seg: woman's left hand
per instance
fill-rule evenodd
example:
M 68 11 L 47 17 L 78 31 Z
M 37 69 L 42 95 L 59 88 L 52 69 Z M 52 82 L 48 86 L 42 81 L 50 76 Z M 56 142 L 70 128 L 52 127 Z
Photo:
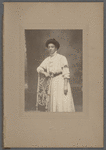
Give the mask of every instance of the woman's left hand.
M 68 87 L 66 85 L 64 88 L 64 94 L 67 95 L 68 91 Z

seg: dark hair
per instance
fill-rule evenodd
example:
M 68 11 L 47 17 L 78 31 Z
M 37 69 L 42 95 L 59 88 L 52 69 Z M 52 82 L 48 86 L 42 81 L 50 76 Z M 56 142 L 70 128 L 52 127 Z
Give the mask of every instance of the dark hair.
M 47 40 L 46 45 L 47 48 L 49 46 L 47 45 L 51 43 L 54 44 L 57 49 L 59 49 L 60 45 L 58 41 L 57 42 L 54 38 L 52 39 Z

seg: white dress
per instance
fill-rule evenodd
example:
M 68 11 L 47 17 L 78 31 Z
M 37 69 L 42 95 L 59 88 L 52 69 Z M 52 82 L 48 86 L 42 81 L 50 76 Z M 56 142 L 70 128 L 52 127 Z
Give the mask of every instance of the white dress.
M 46 69 L 48 73 L 50 72 L 57 73 L 62 72 L 62 74 L 58 75 L 55 77 L 51 78 L 50 93 L 50 98 L 51 96 L 50 101 L 51 101 L 50 106 L 50 111 L 53 112 L 75 112 L 74 101 L 73 103 L 73 98 L 70 85 L 69 80 L 68 81 L 68 92 L 66 96 L 64 93 L 64 78 L 70 78 L 70 74 L 68 66 L 68 63 L 66 57 L 57 53 L 56 51 L 54 55 L 54 56 L 50 57 L 52 56 L 47 57 L 41 64 L 37 69 L 37 72 L 39 72 L 45 69 Z

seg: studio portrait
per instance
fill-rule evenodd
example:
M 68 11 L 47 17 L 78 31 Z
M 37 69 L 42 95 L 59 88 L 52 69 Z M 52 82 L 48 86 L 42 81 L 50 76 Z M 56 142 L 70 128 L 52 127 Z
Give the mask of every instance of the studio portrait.
M 25 111 L 54 112 L 82 112 L 83 110 L 83 99 L 82 95 L 83 91 L 83 83 L 82 56 L 83 53 L 82 48 L 82 30 L 27 30 L 29 29 L 25 30 L 26 49 L 25 60 Z
M 4 2 L 3 10 L 4 10 L 2 19 L 3 21 L 3 45 L 3 93 L 3 124 L 2 122 L 3 130 L 3 148 L 71 148 L 103 148 L 104 144 L 104 116 L 103 112 L 104 108 L 104 43 L 104 32 L 103 28 L 104 20 L 104 3 L 102 2 L 57 2 L 45 2 Z

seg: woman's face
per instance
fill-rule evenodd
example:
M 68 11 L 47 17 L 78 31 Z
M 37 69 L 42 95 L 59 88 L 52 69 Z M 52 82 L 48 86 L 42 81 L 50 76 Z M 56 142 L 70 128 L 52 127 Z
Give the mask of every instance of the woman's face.
M 53 55 L 56 50 L 57 52 L 57 49 L 54 44 L 50 43 L 48 45 L 48 50 L 50 55 Z

